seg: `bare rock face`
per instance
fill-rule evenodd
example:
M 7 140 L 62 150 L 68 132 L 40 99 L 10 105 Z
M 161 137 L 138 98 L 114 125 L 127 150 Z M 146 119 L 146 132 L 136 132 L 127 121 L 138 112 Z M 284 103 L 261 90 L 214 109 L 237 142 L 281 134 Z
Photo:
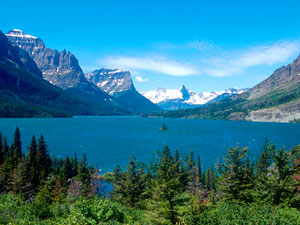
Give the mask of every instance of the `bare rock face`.
M 85 75 L 87 79 L 97 85 L 97 87 L 101 89 L 111 95 L 115 93 L 122 92 L 130 90 L 135 90 L 132 80 L 130 72 L 126 71 L 122 71 L 117 69 L 114 70 L 108 69 L 101 68 L 103 69 L 96 70 Z
M 292 63 L 286 66 L 281 67 L 275 71 L 272 75 L 262 82 L 258 84 L 251 89 L 249 91 L 250 94 L 249 99 L 256 99 L 261 97 L 275 90 L 285 91 L 286 90 L 290 90 L 290 88 L 296 88 L 297 84 L 299 84 L 300 82 L 300 56 L 297 57 Z
M 68 51 L 65 50 L 60 52 L 52 49 L 46 48 L 44 43 L 41 39 L 31 35 L 25 34 L 22 30 L 14 29 L 6 34 L 7 37 L 11 44 L 20 48 L 26 51 L 30 55 L 37 65 L 42 72 L 44 79 L 55 85 L 64 89 L 73 87 L 82 83 L 87 83 L 82 70 L 79 65 L 78 61 L 74 55 Z
M 112 70 L 108 69 L 101 68 L 103 69 L 96 70 L 92 72 L 85 75 L 87 79 L 98 87 L 98 88 L 112 96 L 114 96 L 120 103 L 128 108 L 132 111 L 137 113 L 154 112 L 162 110 L 156 105 L 139 93 L 134 87 L 130 72 L 126 71 L 122 71 L 117 69 Z
M 300 100 L 297 101 L 293 102 L 292 102 L 275 107 L 270 108 L 251 111 L 247 117 L 246 116 L 246 120 L 250 121 L 261 122 L 289 122 L 300 118 Z
M 26 51 L 16 46 L 12 46 L 9 42 L 6 36 L 0 31 L 0 55 L 13 61 L 14 61 L 20 65 L 29 72 L 42 79 L 42 74 L 41 72 L 34 61 Z

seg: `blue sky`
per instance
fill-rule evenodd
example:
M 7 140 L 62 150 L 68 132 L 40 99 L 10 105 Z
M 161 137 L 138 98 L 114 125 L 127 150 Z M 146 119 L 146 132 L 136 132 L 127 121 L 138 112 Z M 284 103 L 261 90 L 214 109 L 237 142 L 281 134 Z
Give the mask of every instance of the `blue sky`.
M 269 76 L 276 68 L 289 63 L 300 54 L 300 21 L 299 17 L 300 5 L 300 0 L 287 0 L 283 1 L 275 0 L 210 0 L 203 1 L 175 0 L 145 1 L 141 0 L 73 1 L 52 0 L 48 1 L 15 0 L 1 2 L 0 28 L 4 33 L 14 28 L 22 29 L 26 33 L 41 37 L 48 47 L 60 50 L 67 49 L 76 55 L 82 68 L 86 72 L 102 67 L 129 70 L 132 74 L 136 88 L 140 91 L 154 90 L 158 87 L 177 88 L 183 84 L 189 89 L 195 92 L 221 90 L 232 87 L 251 87 Z

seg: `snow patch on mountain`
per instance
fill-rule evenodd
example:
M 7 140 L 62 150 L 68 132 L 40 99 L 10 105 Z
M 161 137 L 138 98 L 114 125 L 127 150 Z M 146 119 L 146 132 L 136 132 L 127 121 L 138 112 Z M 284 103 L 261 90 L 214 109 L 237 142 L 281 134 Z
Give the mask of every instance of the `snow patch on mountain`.
M 37 37 L 27 34 L 25 34 L 22 30 L 16 29 L 14 29 L 12 30 L 5 35 L 8 36 L 13 37 L 26 38 L 33 39 L 37 39 Z
M 156 104 L 158 104 L 170 102 L 179 102 L 188 106 L 193 106 L 193 105 L 197 106 L 206 104 L 216 98 L 216 97 L 224 95 L 224 96 L 229 97 L 233 95 L 244 93 L 245 89 L 232 88 L 227 90 L 221 91 L 206 92 L 198 93 L 193 92 L 186 89 L 184 85 L 177 89 L 169 89 L 159 88 L 156 90 L 144 92 L 141 92 L 142 96 L 143 95 L 151 101 Z

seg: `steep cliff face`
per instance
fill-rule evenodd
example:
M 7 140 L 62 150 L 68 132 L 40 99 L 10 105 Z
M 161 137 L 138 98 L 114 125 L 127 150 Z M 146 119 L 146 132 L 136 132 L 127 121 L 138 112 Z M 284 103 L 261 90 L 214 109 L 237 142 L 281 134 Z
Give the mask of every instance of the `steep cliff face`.
M 37 69 L 37 66 L 26 51 L 10 44 L 6 36 L 0 31 L 0 117 L 38 117 L 84 115 L 118 115 L 118 113 L 113 106 L 109 107 L 102 104 L 96 104 L 93 102 L 82 101 L 75 96 L 68 93 L 60 88 L 53 85 L 41 78 L 41 71 L 40 75 L 33 73 L 33 69 Z
M 88 80 L 93 83 L 100 89 L 104 91 L 110 95 L 114 97 L 123 105 L 127 107 L 132 111 L 137 113 L 154 112 L 160 111 L 160 108 L 154 104 L 138 92 L 136 90 L 133 83 L 130 72 L 126 71 L 106 69 L 102 68 L 103 69 L 96 70 L 85 75 Z
M 97 87 L 86 79 L 76 57 L 68 51 L 64 50 L 60 52 L 56 50 L 47 48 L 41 39 L 31 35 L 27 34 L 20 30 L 15 29 L 5 34 L 12 45 L 26 51 L 36 64 L 42 73 L 43 78 L 50 83 L 63 89 L 75 96 L 80 100 L 102 106 L 105 112 L 105 108 L 112 110 L 112 114 L 119 113 L 129 113 L 129 110 L 118 102 L 114 98 Z
M 0 55 L 17 63 L 23 67 L 28 71 L 32 73 L 36 76 L 40 78 L 42 78 L 42 74 L 36 64 L 26 51 L 15 46 L 10 45 L 10 44 L 6 36 L 0 31 Z
M 132 80 L 130 72 L 126 71 L 106 69 L 102 68 L 103 69 L 93 71 L 93 72 L 88 73 L 85 75 L 87 79 L 95 84 L 101 89 L 111 95 L 115 93 L 131 90 L 135 90 Z
M 14 29 L 6 34 L 11 44 L 20 48 L 26 51 L 30 55 L 37 65 L 43 74 L 43 78 L 53 84 L 64 89 L 73 87 L 82 83 L 87 83 L 83 73 L 78 63 L 78 61 L 73 54 L 65 50 L 60 52 L 52 49 L 46 48 L 44 43 L 41 39 L 31 35 L 26 34 L 20 30 Z
M 257 99 L 277 90 L 278 91 L 290 91 L 299 87 L 300 81 L 300 56 L 299 56 L 290 64 L 286 66 L 284 66 L 278 69 L 269 77 L 249 90 L 249 100 L 256 99 Z

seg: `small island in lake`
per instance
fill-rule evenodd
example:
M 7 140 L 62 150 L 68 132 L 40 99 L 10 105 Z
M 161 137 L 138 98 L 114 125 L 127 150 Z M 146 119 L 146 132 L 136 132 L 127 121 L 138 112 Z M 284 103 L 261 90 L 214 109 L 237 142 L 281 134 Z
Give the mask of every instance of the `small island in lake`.
M 161 128 L 159 128 L 159 131 L 167 131 L 168 129 L 168 128 L 164 122 Z

